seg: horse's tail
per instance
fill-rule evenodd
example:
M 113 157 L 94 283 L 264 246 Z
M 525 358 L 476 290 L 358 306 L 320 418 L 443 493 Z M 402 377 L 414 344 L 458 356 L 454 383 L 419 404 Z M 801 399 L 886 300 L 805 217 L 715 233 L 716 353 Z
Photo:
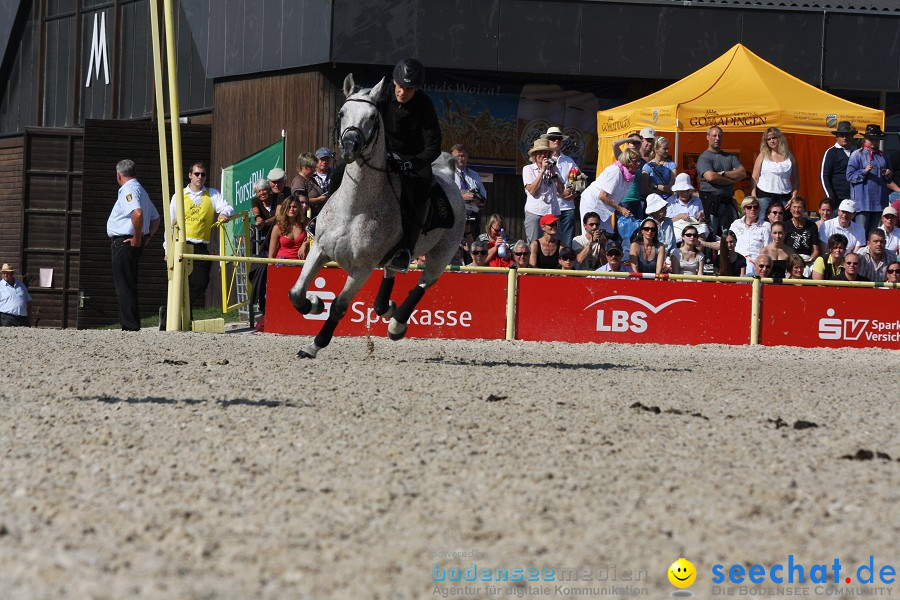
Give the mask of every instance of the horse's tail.
M 454 175 L 454 170 L 456 166 L 456 158 L 451 154 L 447 152 L 442 152 L 440 156 L 432 163 L 432 167 L 433 171 L 437 171 L 452 180 Z

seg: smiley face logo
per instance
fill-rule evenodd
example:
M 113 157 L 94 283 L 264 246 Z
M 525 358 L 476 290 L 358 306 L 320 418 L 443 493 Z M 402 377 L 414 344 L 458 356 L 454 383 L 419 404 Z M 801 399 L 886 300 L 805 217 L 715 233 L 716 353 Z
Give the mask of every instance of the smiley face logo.
M 684 558 L 680 558 L 668 568 L 668 577 L 673 586 L 680 588 L 686 588 L 692 585 L 696 578 L 696 570 L 693 564 Z

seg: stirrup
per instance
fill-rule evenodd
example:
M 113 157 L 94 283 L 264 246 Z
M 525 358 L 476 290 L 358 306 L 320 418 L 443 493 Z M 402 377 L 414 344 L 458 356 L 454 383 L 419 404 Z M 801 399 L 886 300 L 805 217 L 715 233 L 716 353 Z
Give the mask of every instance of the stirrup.
M 408 272 L 412 257 L 410 251 L 404 248 L 399 250 L 398 250 L 389 263 L 385 265 L 385 269 L 396 272 L 403 273 Z
M 311 239 L 315 239 L 316 221 L 317 217 L 313 217 L 307 225 L 305 231 L 306 229 L 307 234 Z

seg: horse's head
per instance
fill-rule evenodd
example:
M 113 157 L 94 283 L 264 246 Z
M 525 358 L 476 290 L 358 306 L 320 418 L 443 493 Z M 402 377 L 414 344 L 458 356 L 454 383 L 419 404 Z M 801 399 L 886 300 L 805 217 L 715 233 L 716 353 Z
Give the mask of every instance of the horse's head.
M 345 162 L 349 164 L 357 160 L 362 154 L 364 150 L 371 147 L 377 141 L 381 127 L 381 121 L 377 104 L 381 100 L 388 78 L 383 78 L 377 85 L 370 89 L 360 89 L 354 82 L 352 73 L 345 78 L 344 85 L 344 93 L 347 99 L 339 112 L 337 129 L 339 133 L 338 142 L 342 156 Z

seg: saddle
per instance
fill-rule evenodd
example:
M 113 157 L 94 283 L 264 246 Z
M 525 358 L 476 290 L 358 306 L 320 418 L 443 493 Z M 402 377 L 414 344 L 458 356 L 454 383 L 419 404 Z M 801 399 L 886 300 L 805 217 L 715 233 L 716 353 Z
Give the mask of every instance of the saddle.
M 400 205 L 403 234 L 399 243 L 390 250 L 380 262 L 381 267 L 389 261 L 402 247 L 404 247 L 412 232 L 417 239 L 419 234 L 442 228 L 446 229 L 452 227 L 454 223 L 453 208 L 444 190 L 433 176 L 428 189 L 428 197 L 426 201 L 420 204 L 413 199 L 411 187 L 401 174 L 401 192 Z

